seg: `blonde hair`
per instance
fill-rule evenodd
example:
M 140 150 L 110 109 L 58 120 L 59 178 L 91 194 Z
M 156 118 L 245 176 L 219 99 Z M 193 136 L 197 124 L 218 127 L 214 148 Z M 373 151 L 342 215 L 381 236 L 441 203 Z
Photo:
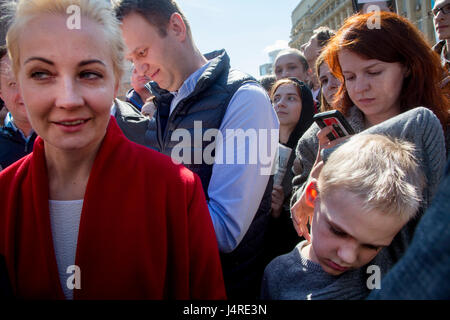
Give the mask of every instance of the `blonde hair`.
M 124 72 L 124 45 L 119 23 L 113 12 L 109 1 L 103 0 L 19 0 L 17 1 L 9 1 L 3 6 L 4 18 L 11 22 L 6 39 L 7 45 L 13 68 L 15 75 L 18 72 L 20 63 L 19 58 L 19 46 L 18 41 L 21 34 L 25 32 L 28 23 L 40 15 L 47 14 L 63 15 L 69 17 L 67 10 L 70 6 L 74 5 L 80 8 L 81 18 L 87 18 L 97 23 L 101 26 L 110 45 L 114 73 L 119 83 Z
M 412 143 L 398 139 L 376 134 L 360 134 L 351 138 L 332 153 L 323 168 L 319 176 L 318 183 L 319 195 L 323 198 L 335 190 L 343 189 L 354 194 L 361 200 L 363 205 L 362 209 L 367 212 L 375 210 L 405 218 L 408 220 L 414 217 L 418 210 L 422 199 L 422 192 L 425 185 L 425 176 L 421 169 L 415 156 L 415 148 Z

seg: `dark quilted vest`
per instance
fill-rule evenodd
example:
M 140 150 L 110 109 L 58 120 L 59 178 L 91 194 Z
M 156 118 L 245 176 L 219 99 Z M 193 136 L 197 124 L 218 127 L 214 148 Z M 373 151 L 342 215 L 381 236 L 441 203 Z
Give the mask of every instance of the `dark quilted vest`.
M 154 118 L 150 121 L 146 136 L 145 145 L 171 157 L 173 148 L 182 140 L 171 141 L 172 133 L 178 129 L 187 129 L 192 137 L 191 146 L 191 162 L 183 164 L 188 168 L 199 175 L 207 199 L 209 199 L 207 192 L 212 172 L 212 164 L 194 162 L 195 151 L 203 151 L 212 141 L 203 141 L 195 146 L 194 135 L 194 121 L 201 121 L 202 129 L 196 134 L 203 138 L 203 133 L 209 129 L 219 129 L 229 103 L 235 92 L 245 83 L 257 83 L 254 79 L 248 75 L 239 71 L 230 69 L 229 58 L 225 51 L 221 50 L 212 53 L 208 56 L 216 55 L 200 78 L 193 92 L 186 98 L 179 102 L 167 121 L 165 132 L 160 130 L 162 121 L 161 110 L 170 106 L 170 100 L 165 99 L 168 92 L 157 87 L 155 83 L 150 84 L 155 98 L 154 102 L 157 108 Z M 253 298 L 259 296 L 259 287 L 265 262 L 262 263 L 264 234 L 267 226 L 269 213 L 271 205 L 271 194 L 273 181 L 270 179 L 259 208 L 251 225 L 244 238 L 236 249 L 231 253 L 225 254 L 221 253 L 221 257 L 228 297 L 232 298 L 242 295 Z

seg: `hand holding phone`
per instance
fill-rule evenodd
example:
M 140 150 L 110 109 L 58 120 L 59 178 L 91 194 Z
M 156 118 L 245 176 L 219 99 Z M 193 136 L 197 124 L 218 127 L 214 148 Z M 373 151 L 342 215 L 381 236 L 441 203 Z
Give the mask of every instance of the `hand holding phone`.
M 326 127 L 331 127 L 332 131 L 327 136 L 330 141 L 336 140 L 336 139 L 347 136 L 355 134 L 353 129 L 343 116 L 338 110 L 332 110 L 316 114 L 313 118 L 320 128 L 322 129 Z

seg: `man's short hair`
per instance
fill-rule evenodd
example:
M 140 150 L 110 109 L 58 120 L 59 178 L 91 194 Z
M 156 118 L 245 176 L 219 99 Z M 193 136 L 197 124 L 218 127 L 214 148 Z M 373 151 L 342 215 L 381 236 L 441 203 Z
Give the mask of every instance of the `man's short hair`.
M 321 199 L 336 190 L 343 189 L 356 195 L 361 201 L 363 205 L 362 210 L 367 212 L 375 210 L 405 218 L 409 220 L 418 212 L 422 198 L 422 192 L 425 185 L 425 177 L 415 156 L 415 145 L 406 141 L 377 134 L 360 134 L 351 138 L 332 152 L 319 175 L 318 184 L 319 195 Z
M 140 14 L 149 24 L 156 27 L 161 37 L 165 37 L 167 34 L 167 27 L 171 17 L 175 13 L 180 14 L 186 26 L 187 32 L 189 37 L 192 37 L 190 27 L 188 22 L 178 5 L 174 0 L 111 0 L 113 5 L 114 10 L 118 19 L 121 20 L 129 14 L 134 13 Z
M 316 36 L 318 46 L 322 48 L 326 45 L 331 38 L 332 37 L 334 36 L 336 32 L 333 30 L 325 26 L 321 26 L 313 31 L 313 36 Z
M 304 71 L 306 71 L 310 68 L 309 67 L 308 63 L 305 57 L 300 50 L 299 50 L 295 48 L 286 48 L 288 49 L 284 49 L 278 53 L 274 61 L 274 65 L 279 57 L 286 55 L 291 54 L 297 57 L 300 61 L 304 69 Z
M 266 75 L 262 76 L 259 80 L 260 83 L 269 94 L 273 85 L 276 81 L 276 76 L 272 74 L 268 75 Z

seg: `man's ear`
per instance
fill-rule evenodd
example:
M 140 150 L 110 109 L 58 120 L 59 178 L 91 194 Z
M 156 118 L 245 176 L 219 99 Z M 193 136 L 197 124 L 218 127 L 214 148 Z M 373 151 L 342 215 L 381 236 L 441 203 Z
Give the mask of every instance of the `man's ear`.
M 306 199 L 306 203 L 309 207 L 314 208 L 315 201 L 318 195 L 317 182 L 317 181 L 318 180 L 312 179 L 306 188 L 306 193 L 305 191 Z
M 186 38 L 187 29 L 183 19 L 179 13 L 173 13 L 169 21 L 168 30 L 169 34 L 171 31 L 173 35 L 181 41 L 184 41 Z

